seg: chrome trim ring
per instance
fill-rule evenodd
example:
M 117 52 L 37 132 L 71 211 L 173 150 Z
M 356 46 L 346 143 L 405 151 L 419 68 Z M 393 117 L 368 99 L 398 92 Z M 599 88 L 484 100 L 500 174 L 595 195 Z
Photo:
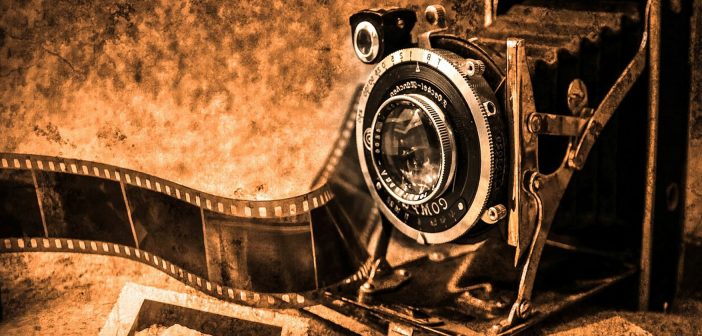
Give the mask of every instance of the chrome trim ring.
M 354 50 L 356 55 L 359 59 L 365 63 L 370 63 L 374 61 L 378 56 L 380 48 L 380 43 L 378 33 L 376 27 L 368 21 L 362 21 L 355 27 L 353 39 Z M 371 40 L 371 44 L 368 52 L 364 52 L 360 50 L 357 44 L 357 41 L 360 33 L 364 31 L 370 35 Z

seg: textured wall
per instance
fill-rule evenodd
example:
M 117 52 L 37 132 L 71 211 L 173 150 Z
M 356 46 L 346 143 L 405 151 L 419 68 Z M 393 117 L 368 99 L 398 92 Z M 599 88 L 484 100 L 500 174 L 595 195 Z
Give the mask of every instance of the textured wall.
M 686 200 L 687 202 L 687 221 L 686 231 L 690 237 L 694 237 L 698 240 L 702 240 L 702 173 L 702 139 L 702 0 L 695 0 L 694 3 L 695 12 L 692 21 L 692 43 L 690 55 L 690 59 L 692 63 L 692 75 L 691 79 L 692 85 L 691 100 L 690 123 L 690 145 L 688 158 L 689 162 Z
M 91 1 L 18 1 L 2 1 L 0 8 L 0 151 L 60 155 L 110 163 L 143 171 L 221 195 L 265 198 L 287 196 L 305 192 L 330 149 L 353 89 L 366 71 L 354 57 L 351 49 L 348 16 L 356 10 L 375 5 L 398 5 L 394 3 L 371 4 L 360 1 L 164 1 L 160 2 L 127 0 L 96 3 Z M 472 6 L 450 6 L 463 12 L 472 11 Z
M 349 85 L 360 77 L 362 70 L 351 58 L 345 14 L 358 7 L 345 1 L 309 7 L 303 2 L 294 3 L 254 1 L 222 3 L 218 1 L 159 2 L 143 1 L 106 1 L 100 4 L 90 1 L 5 1 L 0 9 L 1 48 L 0 53 L 0 133 L 4 134 L 0 144 L 0 150 L 68 156 L 105 162 L 141 170 L 215 193 L 232 196 L 281 196 L 303 191 L 327 153 L 349 96 Z

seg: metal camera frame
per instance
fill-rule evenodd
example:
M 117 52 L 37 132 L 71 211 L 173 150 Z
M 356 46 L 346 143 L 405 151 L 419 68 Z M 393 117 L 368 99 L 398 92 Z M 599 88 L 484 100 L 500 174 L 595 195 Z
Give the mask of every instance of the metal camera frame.
M 523 40 L 511 38 L 507 40 L 507 61 L 505 105 L 509 128 L 511 171 L 506 175 L 510 178 L 508 196 L 508 243 L 516 248 L 514 263 L 522 268 L 517 297 L 506 320 L 501 323 L 501 329 L 506 330 L 514 326 L 517 321 L 527 318 L 531 310 L 530 303 L 539 262 L 557 209 L 574 171 L 581 170 L 600 133 L 624 98 L 646 67 L 648 51 L 650 47 L 649 36 L 652 25 L 649 18 L 651 5 L 650 0 L 646 6 L 644 17 L 644 30 L 639 47 L 635 55 L 596 109 L 587 107 L 587 91 L 579 80 L 573 81 L 568 89 L 568 105 L 573 115 L 567 116 L 537 112 L 535 107 L 532 87 Z M 545 135 L 570 137 L 566 153 L 558 169 L 550 174 L 540 173 L 538 163 L 538 135 Z M 650 192 L 651 178 L 647 178 L 646 190 Z M 650 193 L 646 193 L 646 202 L 649 209 Z M 657 110 L 650 110 L 649 114 L 657 114 Z M 655 138 L 648 143 L 655 145 Z M 650 66 L 652 71 L 658 67 Z M 650 62 L 658 61 L 652 58 Z
M 648 0 L 645 6 L 643 33 L 635 55 L 596 108 L 588 107 L 587 90 L 583 82 L 576 78 L 568 87 L 568 106 L 572 115 L 562 115 L 539 112 L 535 106 L 533 90 L 525 50 L 527 46 L 523 39 L 507 38 L 505 87 L 504 104 L 507 121 L 508 147 L 510 160 L 507 173 L 507 243 L 515 248 L 514 266 L 520 269 L 519 283 L 516 298 L 506 318 L 492 328 L 496 334 L 507 334 L 520 331 L 531 323 L 525 323 L 534 312 L 531 303 L 538 266 L 556 211 L 574 172 L 582 169 L 589 154 L 602 130 L 632 87 L 648 67 L 650 92 L 649 96 L 647 153 L 643 229 L 641 255 L 641 275 L 639 303 L 641 309 L 646 309 L 649 301 L 650 279 L 651 240 L 653 221 L 654 190 L 656 182 L 656 149 L 657 143 L 660 28 L 660 1 Z M 568 137 L 569 141 L 566 152 L 559 167 L 552 173 L 544 174 L 538 168 L 538 140 L 540 135 Z M 375 265 L 383 264 L 393 227 L 384 222 L 381 236 L 373 254 L 377 261 Z M 419 48 L 431 50 L 431 35 L 445 31 L 445 26 L 433 23 L 439 28 L 418 35 Z

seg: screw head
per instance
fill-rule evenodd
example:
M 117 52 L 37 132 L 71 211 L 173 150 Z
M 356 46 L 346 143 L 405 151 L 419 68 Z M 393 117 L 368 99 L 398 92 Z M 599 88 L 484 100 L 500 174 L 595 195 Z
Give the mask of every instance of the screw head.
M 426 8 L 425 13 L 425 17 L 427 21 L 430 25 L 437 26 L 444 28 L 446 25 L 446 12 L 445 8 L 441 5 L 431 5 Z
M 531 307 L 529 301 L 526 300 L 522 302 L 519 307 L 519 314 L 521 318 L 525 318 L 529 313 L 531 309 Z
M 535 190 L 539 190 L 542 186 L 542 183 L 540 178 L 538 177 L 536 177 L 533 182 L 533 186 Z
M 483 215 L 482 220 L 487 224 L 494 224 L 506 216 L 507 210 L 505 206 L 501 204 L 497 204 L 488 208 Z
M 542 125 L 542 120 L 540 116 L 536 114 L 532 114 L 529 119 L 528 123 L 528 127 L 531 132 L 534 133 L 541 131 Z
M 473 59 L 466 59 L 464 63 L 464 69 L 467 75 L 471 77 L 474 76 L 478 75 L 482 75 L 484 73 L 485 67 L 484 63 L 482 61 Z
M 404 29 L 405 25 L 405 21 L 401 18 L 398 18 L 396 24 L 396 26 L 400 29 Z
M 428 257 L 431 261 L 433 261 L 437 262 L 442 261 L 445 259 L 446 259 L 446 255 L 440 252 L 434 251 L 429 254 Z

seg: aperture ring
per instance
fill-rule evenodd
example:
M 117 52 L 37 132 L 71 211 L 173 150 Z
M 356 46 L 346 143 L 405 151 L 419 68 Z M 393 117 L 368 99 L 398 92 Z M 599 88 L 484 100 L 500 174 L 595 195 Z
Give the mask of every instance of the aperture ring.
M 496 99 L 494 93 L 482 75 L 470 75 L 465 65 L 466 59 L 450 51 L 439 49 L 432 49 L 432 51 L 440 55 L 450 63 L 461 75 L 471 88 L 471 93 L 479 103 L 480 112 L 487 126 L 485 130 L 487 134 L 492 169 L 489 176 L 490 193 L 485 201 L 484 208 L 497 201 L 499 194 L 497 191 L 503 189 L 504 177 L 504 173 L 506 162 L 505 141 L 503 133 L 495 130 L 502 130 L 504 126 L 504 122 L 497 110 L 498 102 L 494 101 Z M 487 110 L 486 106 L 492 105 L 494 110 L 492 112 Z
M 437 190 L 436 195 L 442 194 L 447 188 L 452 179 L 455 172 L 455 141 L 451 130 L 445 119 L 443 113 L 437 105 L 422 95 L 414 94 L 407 95 L 413 97 L 422 104 L 424 109 L 431 119 L 439 135 L 440 141 L 442 147 L 441 151 L 442 155 L 442 171 L 440 175 L 440 179 L 437 183 Z M 428 196 L 427 200 L 432 200 Z

